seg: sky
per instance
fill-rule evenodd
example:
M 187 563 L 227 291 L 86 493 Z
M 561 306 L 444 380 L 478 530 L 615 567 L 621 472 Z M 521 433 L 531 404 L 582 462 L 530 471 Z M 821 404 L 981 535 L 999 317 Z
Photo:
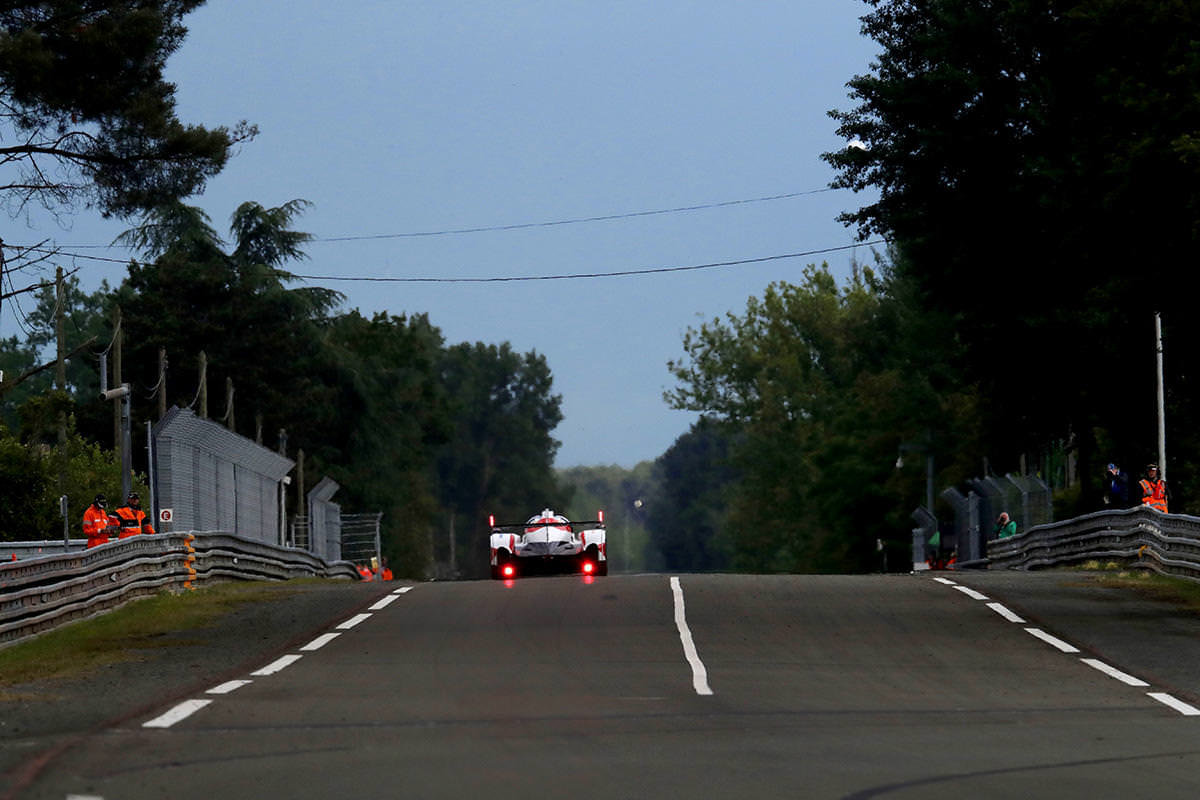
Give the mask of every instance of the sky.
M 449 343 L 509 343 L 518 351 L 544 355 L 563 403 L 556 466 L 633 465 L 662 455 L 697 416 L 668 407 L 662 394 L 676 385 L 667 361 L 682 359 L 684 332 L 730 313 L 738 314 L 773 281 L 799 281 L 805 265 L 827 261 L 839 279 L 873 256 L 836 217 L 870 201 L 847 190 L 827 190 L 834 173 L 818 156 L 844 146 L 827 111 L 852 109 L 845 83 L 868 70 L 878 47 L 859 33 L 863 3 L 834 0 L 730 2 L 421 1 L 212 0 L 184 19 L 190 34 L 167 64 L 182 121 L 211 127 L 249 120 L 261 130 L 191 204 L 203 208 L 223 235 L 236 206 L 250 200 L 271 208 L 298 198 L 313 203 L 293 226 L 316 237 L 292 271 L 347 295 L 344 310 L 428 315 Z M 51 240 L 67 253 L 127 258 L 131 252 L 106 246 L 131 224 L 82 209 L 65 221 L 10 219 L 3 224 L 8 242 Z M 63 256 L 88 292 L 123 279 L 123 265 Z M 757 263 L 614 277 L 542 278 L 706 265 L 756 259 Z M 538 277 L 529 281 L 450 282 L 445 279 Z M 845 247 L 805 258 L 770 257 Z M 17 333 L 6 314 L 0 336 Z

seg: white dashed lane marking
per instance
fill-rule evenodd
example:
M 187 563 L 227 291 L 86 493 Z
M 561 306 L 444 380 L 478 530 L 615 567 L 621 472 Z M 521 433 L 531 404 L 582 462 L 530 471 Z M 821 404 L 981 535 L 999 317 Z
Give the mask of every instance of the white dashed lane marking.
M 302 655 L 292 654 L 284 656 L 269 664 L 251 673 L 252 676 L 263 677 L 275 674 L 279 672 L 302 658 Z
M 336 626 L 337 630 L 349 630 L 356 626 L 367 619 L 369 619 L 372 615 L 368 613 L 361 613 L 352 617 Z
M 316 651 L 341 635 L 340 633 L 332 632 L 320 635 L 307 644 L 300 648 L 301 651 L 306 652 Z
M 987 604 L 991 609 L 1007 620 L 1014 623 L 1023 623 L 1026 621 L 999 602 L 992 602 Z
M 1030 627 L 1025 629 L 1028 633 L 1065 653 L 1076 653 L 1080 652 L 1077 648 L 1072 645 L 1037 628 Z
M 163 714 L 143 724 L 144 728 L 169 728 L 214 701 L 207 699 L 192 699 L 179 704 Z
M 232 680 L 221 684 L 208 690 L 206 694 L 223 695 L 228 694 L 253 682 L 247 679 L 241 679 L 239 680 Z
M 1150 687 L 1149 683 L 1094 658 L 1079 658 L 1081 662 L 1124 684 L 1135 687 Z M 1185 716 L 1200 716 L 1200 709 L 1180 700 L 1166 692 L 1147 692 L 1147 696 Z M 1071 644 L 1034 627 L 1025 627 L 1026 632 L 1064 653 L 1072 654 L 1081 652 L 1078 648 Z M 1025 620 L 1000 603 L 991 601 L 987 606 L 1008 621 L 1019 624 L 1024 624 Z M 989 600 L 986 596 L 976 591 L 941 577 L 934 577 L 934 581 L 950 586 L 976 600 Z
M 1141 687 L 1149 687 L 1148 683 L 1138 678 L 1134 677 L 1096 659 L 1090 658 L 1080 658 L 1082 662 L 1115 679 L 1130 686 Z

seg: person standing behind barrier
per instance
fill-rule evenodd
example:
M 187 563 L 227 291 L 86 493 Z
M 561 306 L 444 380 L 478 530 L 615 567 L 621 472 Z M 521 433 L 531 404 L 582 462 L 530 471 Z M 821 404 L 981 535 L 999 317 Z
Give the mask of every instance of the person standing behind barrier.
M 104 494 L 97 494 L 93 502 L 84 512 L 82 524 L 84 536 L 87 540 L 86 548 L 91 548 L 109 542 L 109 526 L 115 526 L 117 519 L 109 517 L 105 510 L 106 500 Z
M 1015 520 L 1012 520 L 1007 512 L 1001 512 L 996 521 L 993 533 L 995 538 L 1003 539 L 1008 538 L 1016 534 L 1017 526 Z
M 127 499 L 127 505 L 117 509 L 114 513 L 120 529 L 119 538 L 121 539 L 140 534 L 154 534 L 155 530 L 148 520 L 145 513 L 140 507 L 140 496 L 136 493 L 131 493 Z
M 1142 491 L 1141 501 L 1143 505 L 1153 508 L 1165 514 L 1168 513 L 1168 504 L 1170 497 L 1170 493 L 1165 481 L 1158 476 L 1158 469 L 1156 464 L 1149 464 L 1146 469 L 1146 477 L 1138 482 Z
M 1123 509 L 1129 507 L 1129 494 L 1128 475 L 1115 464 L 1108 463 L 1105 477 L 1106 483 L 1106 489 L 1104 499 L 1105 504 Z

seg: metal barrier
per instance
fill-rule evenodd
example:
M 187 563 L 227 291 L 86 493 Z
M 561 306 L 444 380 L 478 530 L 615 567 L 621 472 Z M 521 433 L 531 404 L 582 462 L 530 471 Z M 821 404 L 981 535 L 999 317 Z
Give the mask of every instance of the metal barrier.
M 1161 573 L 1200 581 L 1200 518 L 1186 515 L 1164 514 L 1145 507 L 1139 508 L 1097 512 L 1070 520 L 1036 527 L 1012 537 L 988 542 L 988 557 L 968 566 L 986 566 L 990 568 L 1025 569 L 1075 564 L 1090 560 L 1115 560 L 1136 561 L 1139 566 Z
M 304 551 L 272 545 L 223 532 L 196 532 L 134 536 L 90 549 L 0 563 L 0 646 L 37 633 L 120 606 L 131 600 L 169 589 L 183 589 L 190 583 L 224 579 L 243 580 L 286 580 L 298 577 L 319 577 L 358 580 L 360 576 L 352 563 L 341 561 L 329 563 Z

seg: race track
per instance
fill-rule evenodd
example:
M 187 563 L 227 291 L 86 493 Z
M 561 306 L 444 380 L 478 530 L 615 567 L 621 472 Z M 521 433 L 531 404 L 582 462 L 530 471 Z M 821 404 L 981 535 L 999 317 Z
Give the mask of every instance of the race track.
M 1195 797 L 1200 778 L 1200 727 L 1192 668 L 1149 667 L 1127 652 L 1103 652 L 1106 640 L 1045 623 L 1054 613 L 1026 578 L 963 574 L 944 576 L 678 576 L 678 592 L 667 575 L 533 578 L 513 582 L 431 583 L 402 588 L 287 654 L 220 686 L 86 737 L 45 767 L 22 798 L 184 799 L 385 797 L 524 798 L 744 798 Z

